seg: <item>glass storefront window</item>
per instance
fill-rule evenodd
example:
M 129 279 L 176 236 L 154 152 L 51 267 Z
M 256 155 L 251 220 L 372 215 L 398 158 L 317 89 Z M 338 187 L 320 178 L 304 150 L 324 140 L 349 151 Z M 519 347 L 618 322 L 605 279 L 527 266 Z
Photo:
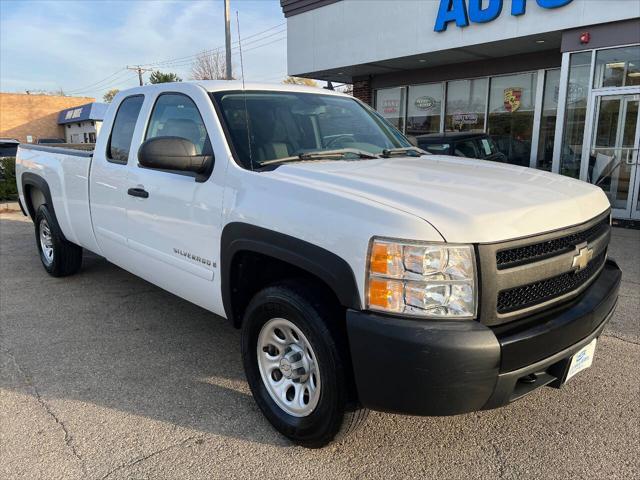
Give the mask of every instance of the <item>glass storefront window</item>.
M 491 78 L 489 100 L 489 115 L 487 125 L 487 130 L 497 145 L 499 150 L 506 155 L 508 163 L 523 166 L 530 166 L 531 142 L 533 134 L 534 117 L 537 81 L 537 73 L 526 73 L 521 74 L 495 77 Z
M 418 135 L 432 133 L 436 133 L 440 132 L 441 111 L 443 88 L 442 83 L 436 83 L 424 85 L 410 86 L 408 92 L 407 122 L 406 127 L 406 133 L 410 135 Z
M 585 126 L 585 121 L 590 80 L 591 58 L 591 51 L 571 54 L 570 62 L 566 104 L 564 130 L 560 161 L 559 173 L 575 178 L 579 177 Z
M 596 113 L 587 180 L 603 189 L 607 195 L 613 208 L 623 210 L 627 208 L 629 197 L 633 195 L 633 162 L 635 149 L 634 145 L 638 118 L 639 95 L 627 94 L 629 95 L 610 95 L 597 97 Z
M 484 131 L 484 126 L 486 106 L 486 99 L 488 84 L 488 78 L 480 79 L 451 81 L 447 83 L 447 91 L 445 125 L 445 131 Z
M 594 82 L 594 88 L 634 86 L 640 85 L 640 45 L 638 46 L 633 46 L 601 50 L 596 53 L 596 60 Z
M 536 168 L 548 171 L 551 171 L 552 167 L 553 153 L 559 94 L 560 74 L 560 69 L 546 70 L 544 88 L 544 95 L 542 107 Z
M 404 131 L 405 109 L 405 87 L 399 87 L 397 88 L 381 89 L 376 91 L 376 109 L 384 118 L 401 131 Z

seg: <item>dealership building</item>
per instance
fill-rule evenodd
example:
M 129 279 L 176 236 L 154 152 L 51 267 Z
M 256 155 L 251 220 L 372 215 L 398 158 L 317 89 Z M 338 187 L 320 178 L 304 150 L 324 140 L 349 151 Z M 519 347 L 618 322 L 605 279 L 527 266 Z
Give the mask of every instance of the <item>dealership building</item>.
M 609 196 L 615 219 L 640 219 L 640 169 L 638 148 L 640 144 L 640 0 L 280 0 L 288 27 L 288 74 L 354 85 L 354 95 L 372 106 L 408 136 L 461 131 L 488 132 L 510 163 L 559 173 L 599 185 Z

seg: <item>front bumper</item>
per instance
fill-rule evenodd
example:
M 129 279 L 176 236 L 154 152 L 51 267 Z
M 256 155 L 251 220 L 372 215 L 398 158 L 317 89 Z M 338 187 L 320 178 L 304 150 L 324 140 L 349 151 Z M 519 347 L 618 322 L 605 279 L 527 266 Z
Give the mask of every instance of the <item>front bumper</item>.
M 603 270 L 589 288 L 568 305 L 502 326 L 491 328 L 477 322 L 465 321 L 432 321 L 401 318 L 351 310 L 347 311 L 347 325 L 356 385 L 360 402 L 366 407 L 376 410 L 415 415 L 451 415 L 498 407 L 511 402 L 544 385 L 560 386 L 571 356 L 600 335 L 615 309 L 622 272 L 614 261 L 608 260 Z

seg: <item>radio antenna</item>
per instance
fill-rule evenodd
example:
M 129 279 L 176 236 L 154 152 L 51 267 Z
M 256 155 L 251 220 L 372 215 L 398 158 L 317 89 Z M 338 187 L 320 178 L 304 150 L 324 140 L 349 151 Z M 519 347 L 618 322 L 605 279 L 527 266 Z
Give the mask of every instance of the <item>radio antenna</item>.
M 253 162 L 251 142 L 250 127 L 247 104 L 247 99 L 245 89 L 245 82 L 242 50 L 240 29 L 239 16 L 238 10 L 236 12 L 237 30 L 239 51 L 241 67 L 241 74 L 242 86 L 244 101 L 245 119 L 247 135 L 248 150 L 249 154 L 250 166 L 251 170 L 253 170 Z
M 236 13 L 237 27 L 238 39 L 239 51 L 241 67 L 241 74 L 243 90 L 244 90 L 245 86 L 244 72 L 243 63 L 243 58 L 241 40 L 240 27 L 239 18 L 239 14 L 237 10 Z

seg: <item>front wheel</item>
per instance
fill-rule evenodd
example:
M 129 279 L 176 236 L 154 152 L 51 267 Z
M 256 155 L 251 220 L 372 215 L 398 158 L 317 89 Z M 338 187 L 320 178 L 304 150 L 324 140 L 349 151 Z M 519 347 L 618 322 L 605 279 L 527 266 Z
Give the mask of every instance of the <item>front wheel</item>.
M 36 212 L 35 221 L 35 231 L 37 247 L 39 252 L 41 261 L 46 271 L 51 275 L 55 277 L 67 276 L 75 273 L 80 269 L 82 262 L 82 248 L 66 240 L 49 211 L 47 205 L 41 205 Z
M 311 301 L 312 291 L 301 286 L 279 285 L 264 289 L 253 298 L 245 314 L 242 333 L 242 350 L 245 373 L 254 398 L 265 416 L 278 431 L 298 444 L 311 448 L 321 447 L 332 441 L 337 435 L 347 434 L 356 429 L 366 418 L 367 410 L 348 408 L 346 370 L 341 353 L 328 326 L 331 319 L 320 304 L 315 304 Z

